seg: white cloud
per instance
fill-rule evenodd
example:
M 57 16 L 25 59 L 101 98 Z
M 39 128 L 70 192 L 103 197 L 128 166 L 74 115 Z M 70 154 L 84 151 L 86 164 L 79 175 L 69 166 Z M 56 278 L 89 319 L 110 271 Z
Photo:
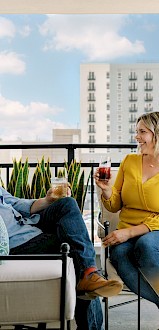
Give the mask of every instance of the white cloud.
M 123 56 L 130 56 L 136 54 L 144 53 L 145 51 L 143 42 L 139 40 L 133 42 L 126 37 L 121 32 L 122 27 L 128 23 L 129 19 L 127 15 L 65 15 L 67 16 L 59 15 L 55 15 L 51 16 L 48 16 L 46 20 L 39 29 L 40 33 L 47 38 L 44 48 L 44 50 L 54 50 L 58 51 L 62 50 L 67 52 L 75 50 L 79 50 L 85 54 L 88 60 L 108 60 Z
M 19 75 L 19 74 L 23 74 L 25 71 L 25 62 L 22 60 L 20 55 L 13 52 L 2 51 L 4 52 L 0 52 L 0 74 L 9 73 Z
M 21 28 L 19 32 L 22 37 L 25 38 L 29 36 L 31 32 L 31 29 L 29 25 L 25 25 L 22 27 Z
M 36 141 L 34 140 L 43 141 L 52 141 L 52 128 L 66 128 L 66 126 L 59 122 L 55 122 L 54 119 L 59 112 L 63 111 L 63 109 L 49 106 L 48 104 L 40 103 L 33 102 L 26 106 L 25 106 L 19 102 L 14 101 L 6 99 L 1 95 L 0 98 L 0 138 L 4 141 L 15 141 L 20 138 L 24 141 Z
M 14 24 L 11 22 L 12 21 L 1 16 L 0 17 L 0 39 L 8 37 L 10 38 L 14 38 L 16 31 Z

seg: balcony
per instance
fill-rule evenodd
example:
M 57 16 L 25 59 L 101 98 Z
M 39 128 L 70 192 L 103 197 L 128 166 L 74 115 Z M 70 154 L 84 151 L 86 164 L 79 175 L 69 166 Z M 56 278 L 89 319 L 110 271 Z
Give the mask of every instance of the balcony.
M 153 97 L 151 96 L 146 96 L 144 99 L 145 102 L 152 102 L 153 101 Z
M 146 81 L 150 81 L 154 79 L 153 78 L 152 74 L 146 74 L 144 78 Z
M 130 293 L 123 293 L 117 296 L 109 298 L 109 322 L 111 329 L 123 330 L 123 325 L 124 323 L 124 328 L 129 330 L 137 329 L 137 301 L 132 302 L 134 298 L 134 295 Z M 52 149 L 53 152 L 56 149 L 67 150 L 67 157 L 66 161 L 70 164 L 75 157 L 75 149 L 81 149 L 96 148 L 101 150 L 110 148 L 115 150 L 120 149 L 128 150 L 128 153 L 136 148 L 136 142 L 132 139 L 130 144 L 94 144 L 96 145 L 86 144 L 40 144 L 6 145 L 0 145 L 1 152 L 2 151 L 7 149 L 11 150 L 18 149 L 23 149 L 27 150 L 34 149 L 42 150 L 46 149 L 47 150 Z M 82 168 L 91 170 L 90 187 L 89 191 L 90 201 L 90 219 L 85 220 L 88 227 L 89 233 L 96 250 L 98 257 L 100 253 L 100 245 L 95 242 L 96 222 L 96 215 L 99 210 L 95 210 L 95 200 L 96 194 L 93 176 L 96 167 L 98 167 L 98 163 L 86 163 L 82 162 Z M 148 325 L 149 330 L 158 329 L 158 310 L 155 305 L 143 299 L 141 301 L 142 314 L 141 315 L 141 325 L 145 330 Z M 8 183 L 11 170 L 13 166 L 12 163 L 7 163 L 5 164 L 1 163 L 0 167 L 6 171 L 6 183 Z M 55 175 L 57 175 L 58 168 L 63 167 L 64 163 L 58 163 L 50 163 L 51 168 L 55 171 Z M 35 168 L 38 163 L 30 163 L 30 168 Z M 118 167 L 120 163 L 112 163 L 112 167 Z M 102 302 L 103 314 L 104 312 L 103 300 Z M 130 301 L 131 303 L 127 304 L 126 305 L 126 301 Z M 2 326 L 2 329 L 4 330 L 7 328 Z M 146 313 L 148 309 L 149 313 Z M 120 319 L 123 322 L 119 322 Z
M 138 107 L 136 106 L 132 107 L 131 105 L 129 108 L 129 112 L 134 113 L 138 111 Z
M 136 123 L 136 117 L 132 117 L 130 118 L 129 119 L 129 123 Z
M 132 81 L 136 81 L 137 79 L 137 75 L 135 74 L 130 74 L 129 76 L 129 80 Z
M 129 91 L 137 91 L 138 87 L 137 89 L 137 86 L 129 86 Z
M 136 96 L 130 96 L 129 99 L 130 102 L 136 102 L 138 99 L 138 97 Z
M 148 92 L 153 90 L 153 86 L 145 86 L 144 89 L 144 91 Z

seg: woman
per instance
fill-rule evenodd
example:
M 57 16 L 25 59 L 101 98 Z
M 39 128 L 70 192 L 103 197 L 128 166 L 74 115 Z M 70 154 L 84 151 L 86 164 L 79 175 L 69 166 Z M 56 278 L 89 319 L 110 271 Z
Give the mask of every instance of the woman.
M 138 283 L 137 278 L 139 269 L 141 276 L 141 296 L 146 299 L 154 303 L 159 307 L 159 112 L 144 114 L 138 118 L 136 128 L 136 139 L 138 143 L 139 150 L 139 154 L 133 154 L 127 155 L 121 163 L 115 182 L 112 188 L 109 181 L 99 181 L 99 169 L 96 170 L 95 177 L 96 184 L 102 189 L 102 201 L 107 210 L 111 212 L 116 212 L 120 210 L 118 229 L 110 233 L 102 240 L 105 247 L 110 246 L 110 259 L 113 265 L 124 282 L 133 292 L 138 293 Z

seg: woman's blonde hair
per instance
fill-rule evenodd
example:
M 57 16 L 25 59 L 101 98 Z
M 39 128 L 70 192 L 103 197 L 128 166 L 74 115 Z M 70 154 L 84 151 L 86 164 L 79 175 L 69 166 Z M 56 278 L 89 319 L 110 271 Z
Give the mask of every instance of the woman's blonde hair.
M 152 113 L 143 114 L 137 119 L 137 123 L 142 120 L 143 121 L 145 126 L 154 134 L 154 140 L 155 146 L 154 151 L 154 155 L 158 155 L 159 153 L 159 112 L 150 112 Z

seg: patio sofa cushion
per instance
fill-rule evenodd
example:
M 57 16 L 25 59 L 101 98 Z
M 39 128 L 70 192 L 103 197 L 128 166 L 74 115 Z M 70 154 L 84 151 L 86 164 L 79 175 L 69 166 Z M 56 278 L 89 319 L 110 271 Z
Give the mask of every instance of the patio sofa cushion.
M 5 260 L 5 263 L 1 265 L 0 278 L 0 325 L 24 323 L 32 323 L 58 321 L 60 320 L 60 293 L 59 295 L 60 290 L 62 270 L 62 260 Z M 74 314 L 76 297 L 75 288 L 75 274 L 73 262 L 71 258 L 68 258 L 67 267 L 66 304 L 66 319 L 74 319 Z

